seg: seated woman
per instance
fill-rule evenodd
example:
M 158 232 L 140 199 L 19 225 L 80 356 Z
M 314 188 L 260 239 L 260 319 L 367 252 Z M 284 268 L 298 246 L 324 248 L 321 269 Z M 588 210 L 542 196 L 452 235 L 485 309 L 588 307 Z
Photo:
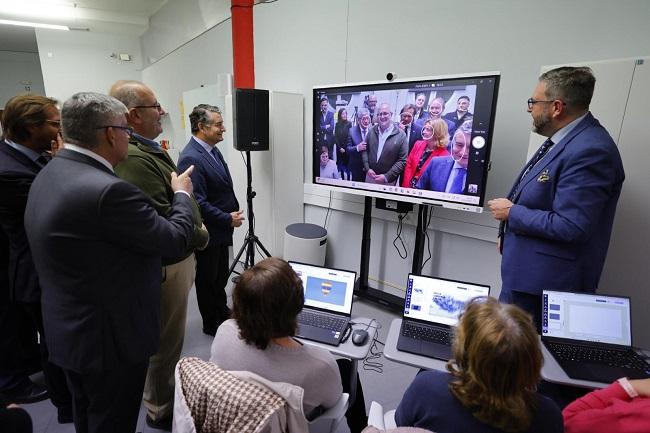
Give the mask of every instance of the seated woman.
M 440 433 L 457 432 L 540 432 L 550 433 L 563 431 L 562 417 L 559 409 L 551 400 L 536 393 L 535 388 L 540 379 L 540 372 L 543 360 L 538 338 L 530 317 L 521 309 L 513 305 L 501 304 L 494 298 L 476 298 L 468 303 L 457 328 L 453 348 L 454 359 L 450 360 L 447 367 L 449 373 L 428 371 L 418 374 L 403 396 L 395 415 L 396 425 L 420 427 Z
M 302 387 L 304 391 L 303 404 L 308 419 L 317 416 L 321 408 L 329 408 L 337 402 L 343 392 L 349 392 L 349 360 L 336 360 L 328 351 L 303 344 L 294 338 L 297 326 L 297 316 L 305 303 L 302 282 L 287 262 L 274 257 L 265 259 L 242 273 L 233 291 L 233 302 L 232 319 L 225 321 L 218 329 L 212 345 L 210 361 L 227 370 L 253 372 L 271 381 L 288 383 Z M 346 414 L 351 432 L 360 432 L 367 424 L 362 390 L 358 381 L 356 400 Z
M 594 391 L 578 399 L 566 407 L 563 412 L 566 433 L 596 433 L 607 432 L 630 433 L 640 433 L 650 431 L 650 379 L 630 380 L 623 378 L 604 389 Z
M 447 123 L 442 119 L 434 119 L 425 121 L 422 130 L 422 139 L 415 142 L 412 149 L 407 158 L 406 164 L 402 178 L 402 187 L 409 188 L 415 188 L 419 179 L 433 157 L 446 156 L 450 154 L 447 148 L 449 141 L 449 135 Z

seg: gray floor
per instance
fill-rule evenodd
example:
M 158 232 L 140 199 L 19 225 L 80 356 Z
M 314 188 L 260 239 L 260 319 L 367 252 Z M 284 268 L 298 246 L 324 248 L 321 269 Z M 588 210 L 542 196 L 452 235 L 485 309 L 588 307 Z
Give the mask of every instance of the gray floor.
M 367 408 L 373 400 L 382 404 L 386 410 L 393 409 L 397 406 L 406 388 L 417 373 L 417 369 L 389 361 L 382 357 L 377 361 L 382 364 L 383 372 L 379 373 L 374 371 L 365 370 L 361 362 L 359 364 L 359 372 L 365 396 Z M 212 338 L 202 333 L 202 324 L 196 301 L 195 291 L 192 289 L 189 302 L 185 341 L 183 349 L 183 356 L 196 356 L 208 360 Z M 48 401 L 23 406 L 31 415 L 34 426 L 34 433 L 75 433 L 73 424 L 62 425 L 57 423 L 55 407 Z M 353 307 L 353 316 L 375 318 L 379 323 L 381 327 L 378 332 L 378 338 L 381 343 L 385 341 L 390 323 L 396 315 L 379 308 L 373 304 L 356 298 Z M 137 430 L 142 433 L 159 432 L 160 430 L 149 428 L 145 422 L 145 410 L 141 407 Z M 348 432 L 347 426 L 343 422 L 338 433 Z M 382 346 L 378 345 L 380 351 Z

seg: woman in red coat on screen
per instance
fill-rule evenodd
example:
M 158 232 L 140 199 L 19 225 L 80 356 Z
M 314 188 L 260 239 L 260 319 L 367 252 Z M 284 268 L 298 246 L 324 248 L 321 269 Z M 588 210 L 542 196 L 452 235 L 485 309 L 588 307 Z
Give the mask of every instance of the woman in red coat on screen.
M 427 120 L 424 124 L 422 130 L 422 139 L 415 142 L 411 151 L 408 156 L 401 183 L 402 187 L 410 188 L 414 188 L 419 178 L 426 168 L 432 158 L 436 157 L 450 155 L 447 148 L 449 141 L 449 133 L 447 123 L 442 119 L 437 119 Z

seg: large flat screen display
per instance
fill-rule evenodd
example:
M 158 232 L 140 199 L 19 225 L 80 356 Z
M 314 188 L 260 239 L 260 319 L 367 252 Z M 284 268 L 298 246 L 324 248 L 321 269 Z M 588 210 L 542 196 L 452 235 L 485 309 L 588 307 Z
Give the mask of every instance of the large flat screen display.
M 500 73 L 490 72 L 477 74 L 434 77 L 388 82 L 363 83 L 314 87 L 313 92 L 313 183 L 329 186 L 336 190 L 403 201 L 430 204 L 480 212 L 484 202 Z

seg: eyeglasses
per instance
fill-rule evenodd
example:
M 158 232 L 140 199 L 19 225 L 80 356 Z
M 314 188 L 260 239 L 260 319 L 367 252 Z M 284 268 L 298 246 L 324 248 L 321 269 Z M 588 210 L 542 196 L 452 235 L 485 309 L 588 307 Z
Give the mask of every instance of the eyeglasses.
M 532 98 L 529 98 L 527 101 L 528 109 L 532 109 L 534 104 L 539 103 L 551 103 L 556 101 L 558 99 L 554 100 L 536 100 Z M 566 106 L 566 103 L 562 101 L 558 101 L 562 103 L 562 105 Z
M 131 137 L 134 131 L 132 127 L 127 126 L 113 125 L 104 125 L 106 126 L 97 127 L 96 129 L 114 128 L 119 129 L 120 129 L 126 132 L 129 137 Z
M 45 120 L 45 122 L 53 125 L 57 127 L 57 128 L 61 128 L 61 120 Z
M 162 111 L 162 107 L 160 103 L 156 102 L 155 104 L 151 105 L 143 105 L 131 107 L 134 108 L 154 108 L 158 111 Z

